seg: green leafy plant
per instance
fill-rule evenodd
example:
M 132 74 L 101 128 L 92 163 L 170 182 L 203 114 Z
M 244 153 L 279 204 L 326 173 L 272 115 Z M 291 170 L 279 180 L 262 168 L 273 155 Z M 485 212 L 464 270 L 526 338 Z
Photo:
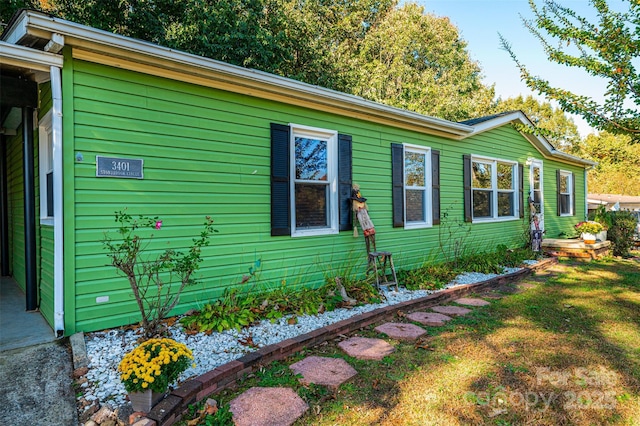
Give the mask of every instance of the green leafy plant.
M 613 254 L 617 256 L 629 256 L 634 243 L 634 233 L 637 225 L 637 221 L 634 215 L 628 211 L 611 211 L 607 213 L 611 219 L 612 224 L 608 231 L 607 237 L 612 243 Z
M 440 226 L 438 226 L 438 239 L 440 251 L 443 259 L 451 260 L 456 269 L 458 266 L 458 261 L 468 249 L 470 243 L 472 227 L 468 223 L 452 216 L 449 211 L 453 209 L 455 203 L 452 203 L 442 214 L 442 218 Z
M 218 230 L 213 229 L 213 220 L 207 216 L 204 225 L 204 229 L 198 238 L 194 238 L 192 246 L 185 252 L 167 249 L 157 254 L 147 252 L 154 235 L 148 232 L 149 228 L 160 232 L 163 222 L 157 217 L 140 216 L 137 220 L 123 211 L 115 212 L 115 220 L 119 225 L 117 232 L 118 238 L 114 239 L 106 234 L 102 244 L 107 250 L 113 266 L 126 276 L 131 287 L 141 315 L 141 323 L 146 337 L 151 337 L 158 334 L 161 321 L 177 305 L 181 293 L 185 287 L 196 282 L 193 276 L 202 260 L 201 249 L 208 245 L 210 235 Z
M 608 230 L 612 225 L 612 217 L 608 213 L 604 205 L 600 205 L 597 209 L 589 214 L 589 220 L 598 222 L 602 225 L 605 230 Z

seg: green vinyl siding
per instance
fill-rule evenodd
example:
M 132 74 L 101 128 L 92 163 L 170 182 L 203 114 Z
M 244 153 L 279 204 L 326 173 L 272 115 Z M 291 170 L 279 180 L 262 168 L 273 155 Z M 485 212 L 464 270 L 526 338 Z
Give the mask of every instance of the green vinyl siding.
M 466 154 L 488 156 L 522 163 L 539 152 L 509 125 L 460 142 L 280 103 L 164 79 L 76 60 L 73 64 L 73 112 L 73 129 L 64 131 L 73 134 L 73 152 L 83 154 L 73 165 L 73 186 L 65 179 L 65 188 L 73 191 L 73 272 L 76 330 L 87 331 L 117 326 L 140 320 L 127 280 L 115 272 L 101 243 L 106 231 L 115 236 L 114 212 L 125 209 L 132 215 L 158 216 L 164 222 L 161 230 L 151 232 L 156 236 L 149 250 L 186 248 L 202 228 L 205 216 L 210 215 L 219 231 L 203 251 L 204 262 L 197 273 L 200 283 L 185 290 L 175 314 L 198 307 L 237 285 L 258 257 L 263 261 L 258 287 L 320 285 L 328 274 L 336 275 L 356 264 L 355 270 L 364 273 L 365 250 L 363 237 L 354 238 L 351 231 L 333 235 L 294 238 L 270 236 L 270 123 L 292 123 L 337 131 L 353 137 L 353 182 L 360 185 L 376 230 L 377 249 L 392 251 L 397 269 L 412 268 L 439 252 L 439 235 L 447 225 L 463 219 L 462 157 Z M 439 227 L 407 230 L 392 227 L 391 180 L 391 143 L 409 143 L 441 150 L 441 210 L 448 216 Z M 468 241 L 485 249 L 502 242 L 511 246 L 521 244 L 526 219 L 474 224 Z M 96 178 L 96 155 L 144 159 L 144 179 Z M 554 167 L 545 162 L 545 194 L 547 203 L 555 199 L 546 183 Z M 100 296 L 108 296 L 108 302 L 96 303 Z M 524 180 L 528 183 L 528 170 L 526 166 Z
M 52 327 L 54 326 L 54 235 L 53 226 L 39 224 L 41 196 L 39 162 L 39 152 L 38 133 L 37 129 L 34 133 L 34 151 L 36 155 L 35 163 L 36 167 L 35 179 L 36 193 L 36 214 L 38 219 L 36 220 L 38 253 L 37 259 L 38 263 L 39 303 L 39 308 L 43 316 Z M 39 107 L 38 114 L 40 120 L 50 111 L 52 105 L 52 99 L 51 86 L 50 81 L 39 85 Z
M 24 188 L 23 165 L 22 138 L 22 132 L 20 128 L 17 135 L 7 138 L 7 142 L 8 196 L 9 238 L 10 272 L 21 289 L 25 292 L 25 267 L 24 258 L 25 248 L 24 225 Z

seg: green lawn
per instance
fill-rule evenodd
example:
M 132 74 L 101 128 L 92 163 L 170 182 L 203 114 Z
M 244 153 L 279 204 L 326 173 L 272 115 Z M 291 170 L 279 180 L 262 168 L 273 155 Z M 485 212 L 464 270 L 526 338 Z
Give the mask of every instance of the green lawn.
M 478 308 L 465 317 L 454 319 L 446 327 L 429 328 L 428 336 L 415 343 L 405 343 L 389 340 L 396 348 L 396 352 L 381 361 L 360 361 L 345 355 L 331 342 L 307 350 L 284 362 L 271 365 L 239 384 L 238 390 L 213 396 L 225 407 L 232 398 L 250 386 L 292 386 L 312 407 L 295 425 L 462 425 L 479 424 L 502 425 L 599 425 L 603 424 L 640 425 L 640 259 L 627 259 L 610 259 L 585 263 L 562 263 L 521 282 L 478 295 L 492 301 L 490 306 Z M 333 393 L 319 386 L 301 387 L 287 366 L 309 355 L 344 357 L 359 372 L 356 377 Z M 370 337 L 382 337 L 371 327 L 358 334 Z M 211 417 L 200 424 L 216 424 Z

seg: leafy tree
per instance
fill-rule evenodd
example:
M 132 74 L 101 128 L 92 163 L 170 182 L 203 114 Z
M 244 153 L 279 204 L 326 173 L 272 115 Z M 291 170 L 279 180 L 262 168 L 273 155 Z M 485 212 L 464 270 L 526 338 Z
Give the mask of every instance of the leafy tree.
M 606 132 L 598 134 L 591 134 L 585 140 L 578 154 L 583 157 L 599 162 L 596 168 L 588 172 L 588 187 L 590 193 L 608 193 L 640 196 L 640 144 L 630 144 L 631 137 L 627 135 L 616 135 Z
M 525 65 L 518 60 L 508 41 L 501 36 L 501 45 L 507 50 L 518 67 L 527 86 L 553 100 L 557 101 L 564 111 L 582 116 L 593 127 L 613 133 L 631 135 L 630 142 L 640 142 L 640 113 L 637 108 L 640 103 L 640 77 L 636 68 L 640 47 L 640 1 L 630 0 L 628 12 L 617 12 L 611 9 L 605 0 L 589 0 L 598 15 L 598 22 L 592 23 L 586 18 L 552 0 L 544 0 L 542 7 L 538 7 L 534 0 L 528 0 L 535 16 L 534 20 L 522 20 L 527 29 L 539 39 L 550 61 L 584 70 L 588 74 L 607 81 L 604 102 L 599 103 L 590 97 L 552 86 L 549 81 L 533 75 Z
M 396 0 L 167 0 L 10 0 L 10 9 L 27 6 L 73 21 L 199 55 L 246 67 L 265 71 L 398 107 L 455 121 L 487 114 L 493 104 L 494 90 L 481 84 L 481 66 L 470 58 L 466 42 L 461 39 L 457 29 L 448 19 L 425 13 L 423 7 L 410 3 L 399 6 Z
M 521 96 L 504 100 L 499 99 L 492 113 L 516 110 L 520 110 L 526 114 L 533 123 L 544 135 L 549 142 L 557 148 L 569 153 L 576 154 L 580 147 L 581 138 L 576 125 L 572 118 L 568 117 L 561 109 L 554 108 L 549 102 L 541 102 L 530 95 L 525 98 Z
M 478 63 L 470 59 L 466 43 L 459 36 L 458 30 L 448 19 L 424 13 L 424 8 L 408 2 L 401 7 L 390 10 L 383 19 L 367 32 L 353 59 L 355 82 L 351 93 L 382 103 L 455 121 L 482 115 L 490 108 L 494 93 L 493 87 L 486 87 L 481 82 L 481 69 Z

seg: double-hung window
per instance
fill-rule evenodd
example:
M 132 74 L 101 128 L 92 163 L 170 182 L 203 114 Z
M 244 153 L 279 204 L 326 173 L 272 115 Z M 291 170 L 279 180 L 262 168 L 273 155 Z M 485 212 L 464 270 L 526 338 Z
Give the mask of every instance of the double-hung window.
M 333 234 L 352 228 L 350 195 L 352 183 L 351 158 L 352 136 L 340 134 L 336 131 L 292 124 L 287 125 L 271 123 L 271 234 L 275 236 L 289 235 L 294 237 Z
M 292 225 L 293 235 L 305 235 L 323 233 L 337 233 L 337 132 L 298 126 L 292 127 L 291 162 L 293 180 L 291 185 L 292 197 Z
M 391 147 L 392 151 L 392 181 L 393 227 L 416 228 L 428 227 L 440 223 L 440 179 L 439 166 L 440 151 L 427 147 L 415 145 L 392 143 Z
M 404 145 L 404 173 L 405 219 L 405 228 L 431 226 L 431 165 L 430 150 L 427 148 Z
M 464 178 L 470 180 L 470 202 L 473 221 L 514 219 L 519 216 L 519 205 L 517 185 L 519 180 L 519 170 L 518 163 L 506 160 L 470 156 L 470 176 Z
M 574 177 L 572 172 L 559 170 L 557 172 L 558 215 L 563 216 L 569 216 L 574 215 Z

